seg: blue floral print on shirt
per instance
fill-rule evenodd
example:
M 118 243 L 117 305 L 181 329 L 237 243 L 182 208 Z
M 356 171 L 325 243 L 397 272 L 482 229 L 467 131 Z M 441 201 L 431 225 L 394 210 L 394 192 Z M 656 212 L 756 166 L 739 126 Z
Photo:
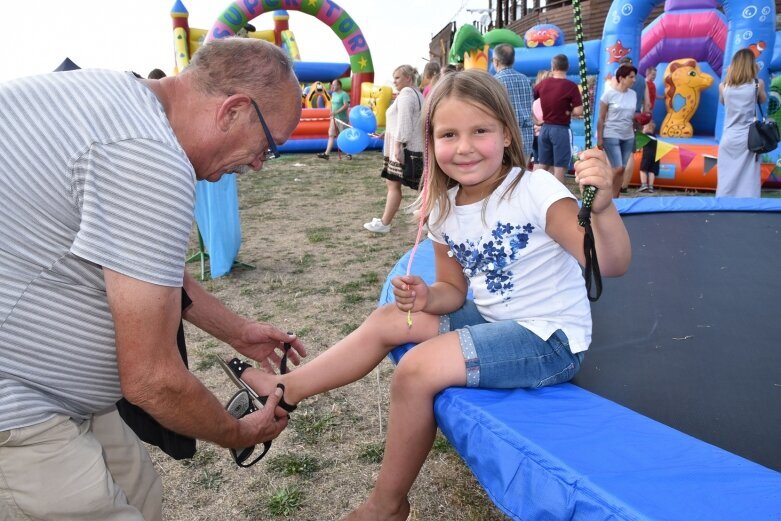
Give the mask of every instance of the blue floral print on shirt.
M 536 229 L 532 224 L 520 225 L 499 222 L 492 230 L 487 242 L 467 240 L 465 243 L 457 244 L 446 234 L 442 234 L 450 249 L 448 255 L 455 258 L 462 265 L 464 273 L 468 279 L 482 272 L 486 277 L 486 284 L 489 292 L 501 295 L 505 301 L 509 300 L 514 286 L 512 282 L 513 273 L 506 269 L 509 262 L 517 260 L 520 250 L 526 248 L 530 234 Z

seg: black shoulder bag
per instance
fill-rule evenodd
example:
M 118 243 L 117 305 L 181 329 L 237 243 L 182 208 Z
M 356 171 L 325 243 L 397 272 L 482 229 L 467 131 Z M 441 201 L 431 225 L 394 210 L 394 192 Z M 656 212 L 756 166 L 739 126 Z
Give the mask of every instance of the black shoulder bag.
M 758 161 L 760 154 L 771 152 L 776 149 L 781 138 L 778 127 L 775 121 L 771 119 L 765 119 L 759 100 L 758 91 L 758 82 L 755 78 L 755 95 L 760 118 L 756 118 L 755 112 L 755 121 L 749 126 L 748 139 L 748 149 L 756 155 Z

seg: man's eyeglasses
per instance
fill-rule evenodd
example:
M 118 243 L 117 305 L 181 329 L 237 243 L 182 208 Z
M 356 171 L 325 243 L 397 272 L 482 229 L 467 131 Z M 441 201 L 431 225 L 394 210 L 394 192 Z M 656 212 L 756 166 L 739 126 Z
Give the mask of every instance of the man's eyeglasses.
M 258 106 L 254 100 L 250 99 L 251 102 L 256 112 L 266 138 L 268 145 L 261 158 L 263 162 L 278 158 L 280 157 L 280 153 Z

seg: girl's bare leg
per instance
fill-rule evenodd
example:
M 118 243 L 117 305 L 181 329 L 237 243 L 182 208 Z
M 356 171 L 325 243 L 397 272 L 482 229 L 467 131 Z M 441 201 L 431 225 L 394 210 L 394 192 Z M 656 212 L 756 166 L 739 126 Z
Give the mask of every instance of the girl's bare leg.
M 466 385 L 466 374 L 465 365 L 457 333 L 449 333 L 424 342 L 405 354 L 394 373 L 391 389 L 390 418 L 383 463 L 373 492 L 363 504 L 345 519 L 352 521 L 403 521 L 408 517 L 410 507 L 407 496 L 432 446 L 436 431 L 433 404 L 434 396 L 446 387 Z
M 311 396 L 346 385 L 363 377 L 379 364 L 392 348 L 407 343 L 419 343 L 438 334 L 439 316 L 417 313 L 413 313 L 413 324 L 411 328 L 407 326 L 407 313 L 399 311 L 395 304 L 389 304 L 375 310 L 356 330 L 308 363 L 302 365 L 287 375 L 271 375 L 258 369 L 247 369 L 241 376 L 261 396 L 272 394 L 278 382 L 286 386 L 284 400 L 291 405 Z

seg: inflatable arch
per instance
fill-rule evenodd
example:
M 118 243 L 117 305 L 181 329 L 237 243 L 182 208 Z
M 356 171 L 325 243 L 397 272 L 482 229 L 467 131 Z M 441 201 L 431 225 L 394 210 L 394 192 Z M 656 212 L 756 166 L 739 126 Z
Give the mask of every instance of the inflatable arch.
M 354 100 L 361 99 L 361 83 L 374 81 L 374 73 L 370 50 L 360 28 L 348 13 L 331 0 L 239 0 L 228 6 L 209 31 L 206 37 L 206 42 L 212 39 L 232 36 L 250 21 L 264 13 L 282 9 L 299 11 L 313 16 L 332 29 L 342 42 L 349 56 L 352 73 L 350 97 Z

